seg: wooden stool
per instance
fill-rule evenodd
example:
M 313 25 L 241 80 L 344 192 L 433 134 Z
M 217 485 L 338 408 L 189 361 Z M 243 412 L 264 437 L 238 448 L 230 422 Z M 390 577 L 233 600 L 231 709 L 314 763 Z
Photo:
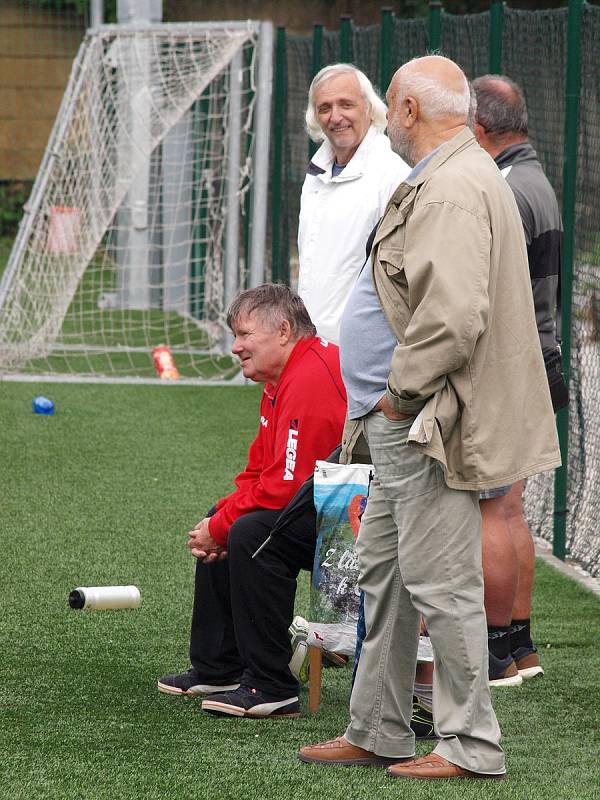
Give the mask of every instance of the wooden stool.
M 319 647 L 309 646 L 309 711 L 313 714 L 319 710 L 321 700 L 322 678 L 322 651 Z

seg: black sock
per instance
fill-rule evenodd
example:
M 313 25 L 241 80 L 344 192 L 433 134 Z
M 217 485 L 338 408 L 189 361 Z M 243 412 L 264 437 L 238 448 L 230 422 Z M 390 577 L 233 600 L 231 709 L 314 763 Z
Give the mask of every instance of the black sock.
M 513 619 L 511 622 L 510 636 L 511 648 L 512 653 L 519 647 L 524 647 L 529 649 L 533 649 L 533 644 L 531 639 L 530 626 L 530 618 L 526 619 Z
M 497 626 L 487 625 L 488 635 L 488 649 L 496 658 L 503 659 L 511 655 L 511 626 Z

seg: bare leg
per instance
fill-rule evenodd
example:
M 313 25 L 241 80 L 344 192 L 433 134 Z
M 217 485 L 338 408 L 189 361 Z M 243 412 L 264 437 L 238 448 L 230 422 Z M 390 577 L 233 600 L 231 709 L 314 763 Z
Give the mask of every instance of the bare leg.
M 417 665 L 415 675 L 415 682 L 425 684 L 431 684 L 433 680 L 433 662 L 418 662 Z
M 524 515 L 522 496 L 525 482 L 521 481 L 513 486 L 506 498 L 507 518 L 519 565 L 518 585 L 513 605 L 510 636 L 511 652 L 522 677 L 529 678 L 544 675 L 537 650 L 532 642 L 530 626 L 535 567 L 535 549 L 533 539 Z
M 490 686 L 515 686 L 523 683 L 512 655 L 511 638 L 512 612 L 517 589 L 518 577 L 518 561 L 506 515 L 506 494 L 505 496 L 479 501 L 482 519 L 482 552 L 484 583 L 484 599 L 488 632 L 489 670 Z
M 518 481 L 505 498 L 506 514 L 511 537 L 518 561 L 518 582 L 511 615 L 511 619 L 529 619 L 531 614 L 535 564 L 535 551 L 533 539 L 524 515 L 523 496 L 524 481 Z
M 484 600 L 488 626 L 508 627 L 513 617 L 513 608 L 517 589 L 519 565 L 506 514 L 506 500 L 507 496 L 479 501 L 482 520 L 482 553 L 484 580 Z

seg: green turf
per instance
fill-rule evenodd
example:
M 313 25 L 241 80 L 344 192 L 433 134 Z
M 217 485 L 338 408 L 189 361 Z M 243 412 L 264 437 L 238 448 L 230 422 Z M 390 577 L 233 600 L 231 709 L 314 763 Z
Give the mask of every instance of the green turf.
M 298 746 L 338 735 L 346 725 L 350 669 L 324 672 L 324 702 L 318 716 L 278 721 L 226 720 L 203 715 L 197 702 L 157 694 L 156 677 L 185 667 L 192 592 L 193 562 L 184 545 L 186 531 L 201 517 L 215 498 L 231 488 L 231 475 L 243 465 L 247 445 L 255 430 L 259 395 L 257 387 L 180 387 L 35 385 L 0 383 L 2 498 L 0 509 L 3 548 L 0 570 L 2 590 L 1 639 L 2 643 L 0 799 L 183 800 L 190 798 L 324 798 L 338 800 L 406 796 L 411 798 L 598 798 L 600 731 L 600 600 L 541 563 L 538 568 L 535 626 L 547 677 L 518 689 L 495 689 L 494 696 L 507 750 L 510 779 L 503 783 L 405 784 L 387 778 L 382 770 L 310 767 L 297 762 Z M 138 610 L 74 611 L 67 607 L 68 592 L 77 585 L 134 583 L 141 589 L 142 605 Z M 57 413 L 53 418 L 31 414 L 31 398 L 41 393 L 56 401 Z M 307 582 L 302 580 L 298 610 L 306 610 Z

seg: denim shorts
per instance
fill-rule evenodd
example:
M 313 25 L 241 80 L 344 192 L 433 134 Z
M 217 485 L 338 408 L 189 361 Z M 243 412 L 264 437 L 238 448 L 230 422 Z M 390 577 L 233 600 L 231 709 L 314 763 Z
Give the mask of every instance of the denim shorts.
M 490 489 L 481 490 L 479 494 L 479 499 L 484 500 L 493 499 L 505 496 L 511 491 L 512 485 L 506 485 Z

